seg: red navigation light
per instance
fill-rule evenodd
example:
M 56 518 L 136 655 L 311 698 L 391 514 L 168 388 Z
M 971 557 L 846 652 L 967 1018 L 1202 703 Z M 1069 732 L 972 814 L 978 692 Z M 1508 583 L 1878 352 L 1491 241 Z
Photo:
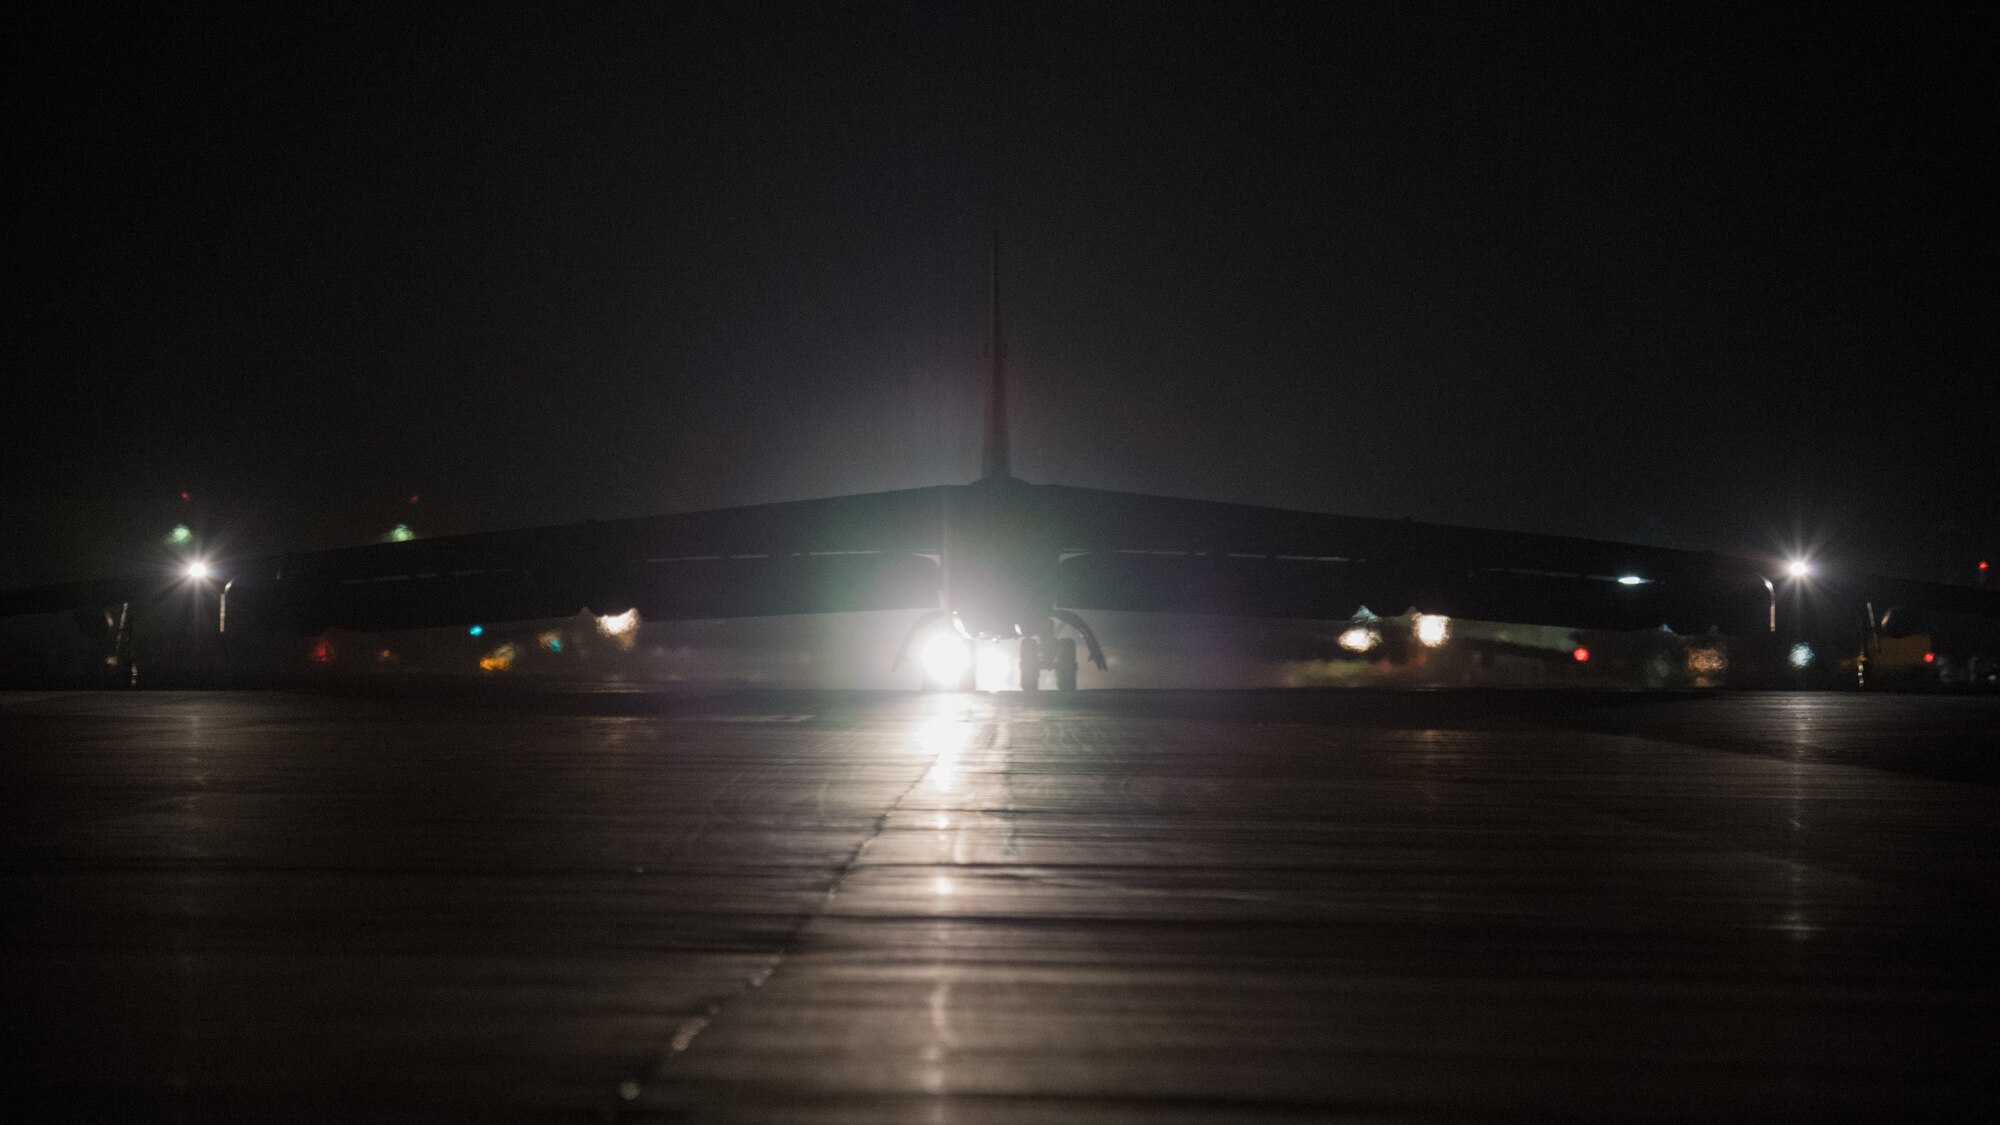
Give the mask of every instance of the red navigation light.
M 1984 572 L 1990 570 L 1989 562 L 1985 560 L 1980 560 L 1977 565 L 1977 570 Z
M 418 504 L 420 500 L 419 494 L 412 493 L 408 498 L 408 502 L 413 505 Z
M 332 662 L 335 656 L 335 649 L 328 639 L 322 637 L 316 639 L 310 649 L 309 656 L 312 662 L 318 664 L 326 664 Z
M 180 492 L 180 499 L 184 502 L 188 502 L 191 498 L 190 493 L 187 489 Z M 1982 569 L 1984 569 L 1984 565 L 1982 562 Z
M 1571 654 L 1574 660 L 1579 663 L 1587 663 L 1591 658 L 1591 653 L 1589 649 L 1582 646 L 1577 646 Z
M 1935 663 L 1936 655 L 1934 652 L 1925 652 L 1923 655 L 1923 662 L 1927 664 Z

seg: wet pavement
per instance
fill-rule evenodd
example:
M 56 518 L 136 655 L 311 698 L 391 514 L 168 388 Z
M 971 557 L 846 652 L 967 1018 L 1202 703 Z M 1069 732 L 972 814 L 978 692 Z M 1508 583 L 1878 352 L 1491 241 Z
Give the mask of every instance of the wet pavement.
M 567 1120 L 821 1122 L 1541 1121 L 1994 1119 L 2000 1112 L 2000 905 L 2000 699 L 1968 697 L 1101 693 L 1073 697 L 767 694 L 672 700 L 651 696 L 348 698 L 261 693 L 0 695 L 0 1001 L 9 1017 L 0 1095 L 46 1120 Z

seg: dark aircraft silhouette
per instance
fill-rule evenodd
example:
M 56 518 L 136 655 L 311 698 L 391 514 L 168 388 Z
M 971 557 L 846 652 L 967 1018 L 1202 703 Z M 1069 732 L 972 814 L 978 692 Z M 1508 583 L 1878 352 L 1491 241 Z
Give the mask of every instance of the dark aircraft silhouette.
M 1861 575 L 1788 573 L 1787 562 L 1565 537 L 1326 514 L 1023 482 L 1011 474 L 996 259 L 981 476 L 973 483 L 258 557 L 204 560 L 216 597 L 216 628 L 226 634 L 399 629 L 625 612 L 656 620 L 891 610 L 923 611 L 902 646 L 907 654 L 927 629 L 964 638 L 1018 641 L 1023 687 L 1034 689 L 1047 669 L 1063 690 L 1077 686 L 1077 635 L 1092 663 L 1105 669 L 1104 651 L 1078 610 L 1163 611 L 1293 618 L 1347 618 L 1359 608 L 1595 630 L 1647 629 L 1776 637 L 1782 587 L 1811 581 L 1812 603 L 1861 634 L 1927 628 L 1934 619 L 1992 621 L 2000 616 L 2000 591 Z M 146 605 L 183 576 L 154 573 L 0 593 L 0 615 L 68 611 L 106 646 L 108 665 L 121 674 Z

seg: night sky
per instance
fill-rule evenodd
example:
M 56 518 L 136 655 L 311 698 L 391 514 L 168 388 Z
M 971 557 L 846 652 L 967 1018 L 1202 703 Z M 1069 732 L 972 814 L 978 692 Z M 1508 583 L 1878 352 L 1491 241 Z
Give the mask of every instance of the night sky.
M 1737 551 L 1809 542 L 1935 577 L 2000 551 L 1994 239 L 1995 35 L 1946 8 L 1742 7 L 948 4 L 843 5 L 82 6 L 10 29 L 4 45 L 7 166 L 3 584 L 118 571 L 184 518 L 237 547 L 319 546 L 373 539 L 400 521 L 427 535 L 969 481 L 976 473 L 989 231 L 999 231 L 1014 392 L 1015 473 L 1029 480 Z

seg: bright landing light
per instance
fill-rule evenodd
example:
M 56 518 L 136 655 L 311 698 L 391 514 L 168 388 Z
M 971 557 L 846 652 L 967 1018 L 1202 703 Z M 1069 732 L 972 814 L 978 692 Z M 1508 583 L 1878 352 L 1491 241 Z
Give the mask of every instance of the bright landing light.
M 1795 578 L 1809 577 L 1812 572 L 1811 564 L 1805 560 L 1792 560 L 1786 565 L 1787 574 Z
M 1626 586 L 1634 586 L 1646 583 L 1646 580 L 1640 576 L 1634 575 L 1625 575 L 1617 578 L 1618 584 Z
M 948 686 L 956 686 L 969 668 L 972 657 L 969 648 L 969 642 L 947 633 L 937 633 L 925 645 L 920 656 L 925 671 L 935 683 Z
M 209 567 L 204 561 L 194 561 L 187 564 L 183 571 L 187 578 L 202 579 L 208 577 L 211 572 Z

